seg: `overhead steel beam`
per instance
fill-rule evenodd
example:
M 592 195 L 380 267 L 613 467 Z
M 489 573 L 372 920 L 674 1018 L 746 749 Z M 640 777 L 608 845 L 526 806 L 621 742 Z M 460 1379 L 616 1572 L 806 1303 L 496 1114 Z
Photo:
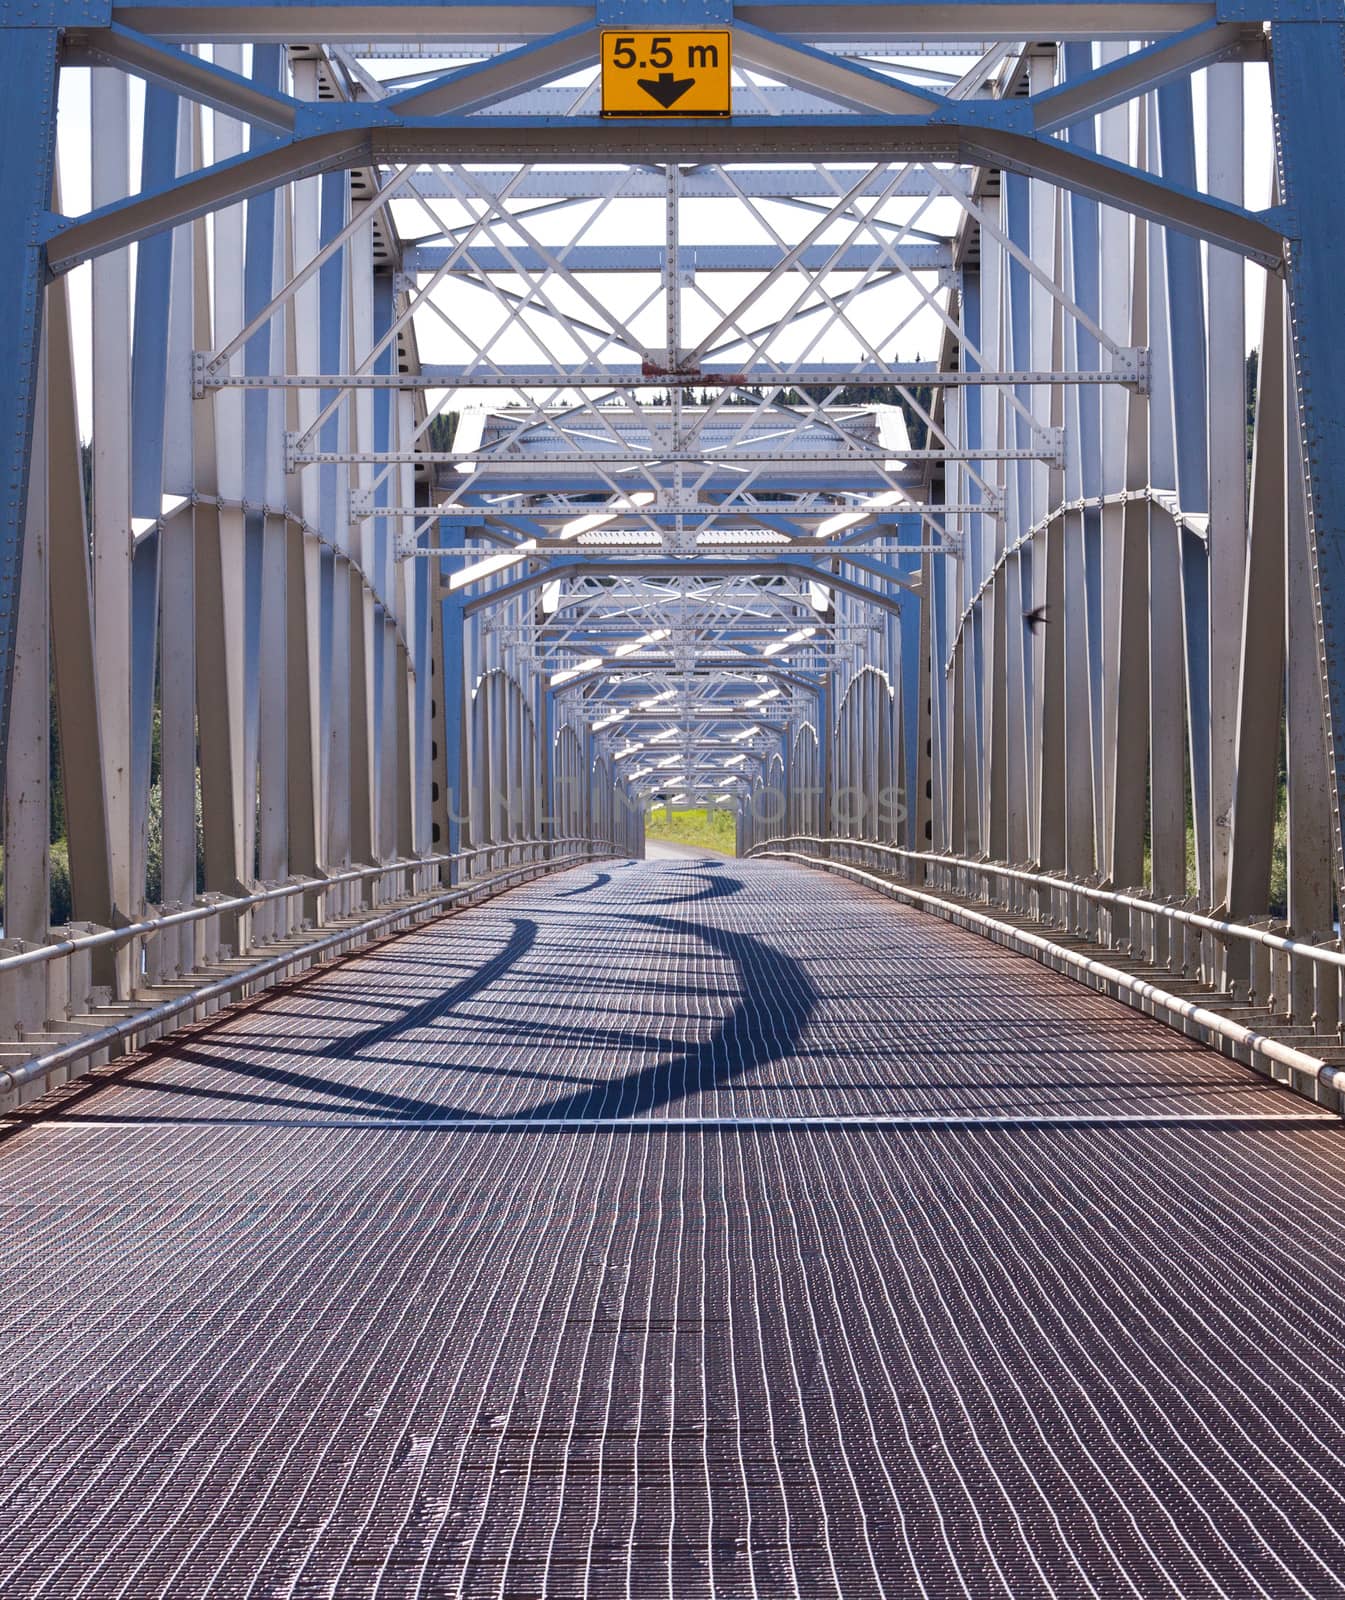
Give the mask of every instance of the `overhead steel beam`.
M 337 41 L 365 40 L 372 34 L 429 44 L 441 42 L 525 43 L 560 29 L 593 23 L 597 8 L 567 0 L 484 1 L 450 6 L 402 0 L 325 0 L 308 6 L 283 0 L 213 4 L 208 0 L 135 0 L 111 7 L 114 19 L 159 38 L 197 42 L 228 39 L 282 43 L 297 37 Z M 1047 0 L 1043 3 L 1014 4 L 1012 0 L 849 0 L 820 7 L 815 0 L 771 0 L 733 6 L 734 20 L 777 33 L 820 42 L 935 40 L 1158 38 L 1212 18 L 1213 4 L 1152 0 Z
M 599 34 L 590 20 L 478 64 L 454 70 L 423 84 L 388 96 L 381 103 L 383 110 L 409 118 L 467 114 L 549 82 L 579 66 L 593 63 L 597 58 Z
M 521 202 L 550 199 L 568 202 L 606 198 L 618 188 L 624 200 L 665 199 L 666 177 L 658 169 L 626 170 L 605 166 L 578 170 L 539 167 L 520 176 L 487 171 L 475 175 L 480 191 L 498 196 L 507 188 L 512 199 Z M 681 183 L 682 199 L 834 199 L 835 176 L 819 168 L 782 165 L 739 168 L 732 173 L 732 181 L 716 164 L 683 171 Z M 875 173 L 860 191 L 861 198 L 890 192 L 894 198 L 925 197 L 949 184 L 970 193 L 974 176 L 968 169 L 952 168 L 940 172 L 938 183 L 925 168 L 913 168 L 900 174 L 893 189 L 891 172 Z M 461 186 L 439 168 L 428 168 L 415 173 L 416 192 L 426 199 L 461 198 Z
M 820 471 L 864 467 L 881 469 L 889 460 L 896 465 L 909 461 L 978 461 L 1055 460 L 1059 457 L 1059 443 L 1052 441 L 1030 449 L 901 449 L 828 453 L 800 450 L 788 455 L 744 451 L 740 453 L 661 451 L 643 455 L 633 449 L 627 454 L 538 453 L 532 458 L 501 454 L 457 454 L 453 452 L 293 451 L 288 456 L 290 468 L 315 464 L 367 463 L 417 466 L 440 465 L 470 465 L 480 470 L 496 466 L 522 476 L 548 478 L 597 469 L 639 469 L 681 464 L 705 469 L 735 469 L 777 466 L 796 471 L 801 464 Z
M 676 580 L 683 578 L 723 578 L 727 577 L 788 578 L 833 586 L 874 605 L 889 609 L 899 608 L 900 602 L 879 589 L 872 589 L 829 570 L 797 553 L 763 559 L 753 557 L 750 562 L 717 560 L 703 557 L 673 560 L 637 556 L 628 560 L 596 559 L 551 564 L 466 601 L 465 610 L 470 614 L 501 604 L 557 579 L 572 581 L 590 577 L 639 576 Z M 918 593 L 918 582 L 892 573 L 890 582 Z M 444 595 L 453 592 L 446 583 L 440 586 Z
M 1266 54 L 1265 32 L 1259 25 L 1237 22 L 1206 22 L 1031 97 L 1032 124 L 1038 133 L 1049 133 L 1123 103 L 1174 78 L 1221 61 L 1264 59 Z
M 1057 385 L 1116 384 L 1141 388 L 1147 383 L 1147 352 L 1136 351 L 1132 362 L 1107 371 L 1017 371 L 941 369 L 928 362 L 894 363 L 879 369 L 836 365 L 750 371 L 710 367 L 674 372 L 632 367 L 588 368 L 496 366 L 485 371 L 427 363 L 415 374 L 354 373 L 337 375 L 276 373 L 261 375 L 211 372 L 210 363 L 217 359 L 202 351 L 204 370 L 200 380 L 201 391 L 219 388 L 348 389 L 471 390 L 584 388 L 603 389 L 646 389 L 740 387 L 778 389 L 826 387 L 875 388 L 905 383 L 936 388 L 1015 386 L 1032 383 Z
M 430 274 L 446 264 L 452 276 L 546 271 L 550 264 L 537 250 L 515 246 L 508 251 L 476 245 L 461 253 L 442 245 L 420 245 L 403 252 L 404 271 Z M 662 272 L 666 264 L 666 249 L 660 246 L 586 245 L 560 249 L 555 254 L 567 272 L 586 273 Z M 699 245 L 680 248 L 679 266 L 688 273 L 764 273 L 779 267 L 782 250 L 762 245 Z M 795 266 L 811 272 L 868 272 L 884 265 L 892 253 L 874 245 L 859 244 L 838 252 L 833 245 L 817 245 L 799 253 Z M 952 242 L 931 243 L 918 241 L 899 245 L 896 252 L 911 270 L 939 271 L 953 266 Z
M 74 67 L 116 67 L 131 73 L 147 82 L 185 96 L 205 106 L 285 134 L 292 134 L 305 103 L 281 92 L 264 89 L 250 79 L 115 23 L 105 30 L 72 29 L 63 36 L 62 65 Z
M 740 21 L 734 32 L 735 59 L 793 87 L 811 90 L 829 100 L 855 109 L 897 115 L 925 115 L 943 106 L 944 97 L 913 84 L 908 84 L 873 69 Z
M 497 160 L 527 164 L 563 161 L 671 162 L 795 160 L 803 132 L 822 163 L 847 160 L 952 162 L 1001 167 L 1048 181 L 1276 267 L 1283 259 L 1283 238 L 1278 226 L 1246 211 L 1124 165 L 1028 133 L 919 119 L 842 116 L 832 120 L 740 117 L 725 123 L 613 123 L 589 116 L 537 128 L 520 119 L 480 117 L 443 125 L 360 126 L 362 107 L 337 107 L 314 112 L 314 131 L 279 145 L 216 164 L 173 184 L 75 219 L 53 218 L 43 231 L 51 271 L 66 271 L 80 262 L 298 178 L 384 162 L 402 164 L 431 159 L 456 164 Z

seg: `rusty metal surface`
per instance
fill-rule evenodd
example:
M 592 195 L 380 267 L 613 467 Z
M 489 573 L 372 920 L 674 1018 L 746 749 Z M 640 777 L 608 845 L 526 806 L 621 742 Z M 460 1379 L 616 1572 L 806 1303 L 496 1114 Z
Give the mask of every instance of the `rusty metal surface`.
M 1342 1127 L 1175 1034 L 1007 952 L 832 878 L 759 863 L 657 863 L 572 872 L 396 942 L 73 1093 L 1 1144 L 0 1592 L 7 1596 L 966 1596 L 1328 1596 L 1345 1594 L 1345 1276 L 1340 1239 L 1345 1163 Z

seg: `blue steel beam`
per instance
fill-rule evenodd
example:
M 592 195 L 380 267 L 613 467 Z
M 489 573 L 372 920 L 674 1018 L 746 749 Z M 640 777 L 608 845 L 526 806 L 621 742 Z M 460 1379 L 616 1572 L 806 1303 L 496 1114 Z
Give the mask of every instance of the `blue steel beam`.
M 8 739 L 9 713 L 29 485 L 29 461 L 33 429 L 44 298 L 40 220 L 51 203 L 56 135 L 57 33 L 55 26 L 7 26 L 11 12 L 0 9 L 0 57 L 5 69 L 5 92 L 0 97 L 0 196 L 7 212 L 7 225 L 0 232 L 0 283 L 5 286 L 5 307 L 0 319 L 0 436 L 4 440 L 0 464 L 0 790 Z
M 542 272 L 549 269 L 550 262 L 534 248 L 511 246 L 509 252 L 478 245 L 461 252 L 446 246 L 422 245 L 403 251 L 403 266 L 407 272 L 433 273 L 455 257 L 446 274 L 454 276 L 488 273 Z M 613 245 L 559 247 L 554 256 L 568 271 L 614 273 L 661 271 L 666 263 L 666 249 L 658 246 Z M 684 270 L 698 272 L 767 272 L 779 266 L 784 248 L 758 245 L 701 245 L 679 247 L 679 264 Z M 892 250 L 860 243 L 838 251 L 834 245 L 815 245 L 793 256 L 796 265 L 812 272 L 869 272 L 891 260 Z M 952 241 L 941 243 L 903 243 L 895 250 L 906 266 L 914 270 L 938 270 L 953 265 Z
M 548 83 L 577 67 L 593 64 L 600 46 L 594 24 L 585 22 L 479 64 L 460 68 L 388 97 L 381 102 L 381 109 L 406 117 L 462 116 Z
M 424 41 L 526 43 L 559 29 L 601 21 L 617 25 L 637 25 L 628 5 L 619 10 L 566 0 L 481 0 L 450 6 L 418 0 L 243 0 L 133 0 L 113 8 L 114 18 L 157 38 L 204 42 L 229 39 L 286 41 L 298 37 L 346 41 L 382 36 Z M 1207 21 L 1217 8 L 1203 0 L 1041 0 L 1021 5 L 1012 0 L 834 0 L 822 7 L 814 0 L 742 0 L 731 8 L 734 21 L 797 38 L 820 41 L 1088 38 L 1157 38 Z M 670 6 L 647 15 L 652 25 L 668 25 Z M 704 20 L 704 6 L 678 8 L 688 20 Z
M 835 552 L 823 551 L 806 555 L 794 551 L 765 559 L 753 557 L 750 561 L 694 558 L 672 561 L 662 558 L 585 559 L 581 557 L 552 559 L 537 570 L 466 601 L 469 615 L 505 602 L 557 579 L 621 576 L 674 579 L 687 578 L 760 578 L 785 577 L 822 582 L 885 609 L 900 608 L 900 600 L 831 571 L 821 563 L 835 556 Z M 911 580 L 895 573 L 889 581 L 909 588 Z
M 1078 517 L 1084 609 L 1082 622 L 1091 743 L 1084 766 L 1093 776 L 1091 827 L 1093 838 L 1092 867 L 1101 867 L 1098 841 L 1106 804 L 1103 788 L 1104 664 L 1103 609 L 1103 524 L 1099 501 L 1103 491 L 1101 409 L 1098 391 L 1078 388 L 1069 392 L 1066 403 L 1074 425 L 1078 495 L 1086 502 Z M 1070 240 L 1073 300 L 1095 321 L 1100 317 L 1100 214 L 1096 203 L 1075 194 L 1070 201 Z M 1079 320 L 1070 319 L 1076 364 L 1095 367 L 1101 355 L 1095 336 Z M 1078 43 L 1065 46 L 1066 86 L 1089 81 L 1090 47 Z M 1091 151 L 1095 148 L 1095 126 L 1091 119 L 1072 126 L 1069 142 Z M 1084 730 L 1067 726 L 1067 748 Z
M 1182 511 L 1199 515 L 1209 510 L 1209 481 L 1206 397 L 1207 375 L 1203 266 L 1199 249 L 1188 237 L 1167 229 L 1164 238 L 1177 497 Z M 1203 896 L 1211 892 L 1213 864 L 1209 806 L 1212 791 L 1209 626 L 1209 555 L 1207 543 L 1184 522 L 1176 531 L 1181 558 L 1192 806 L 1199 890 Z M 1157 91 L 1159 154 L 1163 169 L 1184 181 L 1195 177 L 1195 141 L 1191 85 L 1173 82 Z
M 558 120 L 482 116 L 396 123 L 381 106 L 320 104 L 307 108 L 292 140 L 220 162 L 173 183 L 75 218 L 51 216 L 43 232 L 52 271 L 66 271 L 83 261 L 301 177 L 382 163 L 505 161 L 702 162 L 795 160 L 802 135 L 821 162 L 852 159 L 962 162 L 1023 172 L 1276 267 L 1283 261 L 1283 237 L 1276 222 L 1196 190 L 1045 137 L 964 121 L 898 116 L 735 117 L 727 121 L 634 121 L 626 125 L 584 115 Z
M 1267 51 L 1263 29 L 1246 23 L 1209 21 L 1092 70 L 1079 70 L 1063 83 L 1028 99 L 1033 128 L 1039 133 L 1049 133 L 1094 116 L 1178 77 L 1220 61 L 1264 59 Z
M 1342 839 L 1342 807 L 1345 802 L 1345 309 L 1342 305 L 1340 275 L 1345 256 L 1345 215 L 1339 196 L 1341 151 L 1345 149 L 1345 30 L 1335 7 L 1336 22 L 1282 23 L 1272 31 L 1272 67 L 1280 192 L 1290 217 L 1288 291 L 1299 421 L 1307 474 L 1309 526 L 1317 608 L 1317 630 L 1324 691 L 1325 723 L 1336 884 L 1345 884 L 1345 844 Z
M 277 90 L 271 92 L 250 79 L 116 24 L 101 30 L 69 30 L 63 40 L 62 65 L 79 67 L 112 66 L 136 75 L 148 83 L 186 97 L 212 109 L 282 133 L 292 133 L 305 103 Z
M 152 525 L 136 540 L 132 562 L 131 705 L 132 815 L 139 820 L 138 850 L 145 850 L 150 797 L 158 633 L 160 558 L 160 515 L 163 495 L 166 410 L 168 402 L 168 329 L 166 311 L 171 299 L 173 235 L 164 233 L 144 242 L 137 259 L 132 366 L 131 511 L 136 523 L 147 521 Z M 141 171 L 149 182 L 170 180 L 176 168 L 179 100 L 167 91 L 152 85 L 145 94 Z

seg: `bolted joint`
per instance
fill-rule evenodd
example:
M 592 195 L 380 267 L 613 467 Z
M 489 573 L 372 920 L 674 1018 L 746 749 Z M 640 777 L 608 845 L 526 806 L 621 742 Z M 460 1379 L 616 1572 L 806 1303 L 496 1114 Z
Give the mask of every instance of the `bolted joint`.
M 1064 450 L 1065 430 L 1061 428 L 1040 427 L 1034 428 L 1034 442 L 1037 448 L 1043 452 L 1050 465 L 1063 469 L 1064 465 Z
M 713 24 L 726 26 L 733 24 L 734 0 L 597 0 L 595 20 L 600 27 L 619 26 L 648 28 L 674 26 L 683 28 Z
M 1148 347 L 1126 347 L 1112 354 L 1111 371 L 1121 376 L 1123 386 L 1140 395 L 1148 395 L 1150 391 L 1151 371 L 1151 356 Z

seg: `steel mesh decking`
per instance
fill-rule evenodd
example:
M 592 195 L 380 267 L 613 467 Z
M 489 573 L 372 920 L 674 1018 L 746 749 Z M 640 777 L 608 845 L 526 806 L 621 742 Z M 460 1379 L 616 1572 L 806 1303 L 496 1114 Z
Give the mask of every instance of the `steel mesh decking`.
M 22 1596 L 1012 1596 L 1329 1596 L 1345 1594 L 1345 1276 L 1340 1239 L 1345 1163 L 1341 1125 L 1178 1036 L 1021 958 L 838 880 L 770 864 L 631 864 L 568 874 L 398 941 L 72 1094 L 0 1147 L 0 1259 L 8 1336 L 0 1353 L 0 1594 Z

